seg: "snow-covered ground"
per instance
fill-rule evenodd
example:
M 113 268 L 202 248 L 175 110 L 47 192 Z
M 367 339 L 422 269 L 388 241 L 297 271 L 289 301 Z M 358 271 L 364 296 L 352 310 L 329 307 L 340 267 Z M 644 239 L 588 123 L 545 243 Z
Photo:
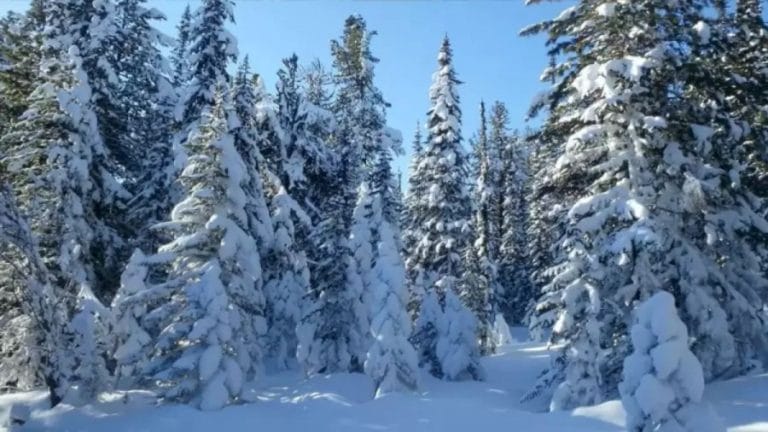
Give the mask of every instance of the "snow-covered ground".
M 501 353 L 483 360 L 488 376 L 487 381 L 454 383 L 440 381 L 423 374 L 421 394 L 394 394 L 372 401 L 373 385 L 365 375 L 343 374 L 305 379 L 295 372 L 266 377 L 259 392 L 259 401 L 252 404 L 231 407 L 215 412 L 202 412 L 186 406 L 153 406 L 148 404 L 147 393 L 136 392 L 107 395 L 99 403 L 79 408 L 63 405 L 53 410 L 44 410 L 45 395 L 39 392 L 0 396 L 0 418 L 4 418 L 12 403 L 23 402 L 32 406 L 32 418 L 23 431 L 86 432 L 134 432 L 155 431 L 222 432 L 250 431 L 303 432 L 387 431 L 404 432 L 504 430 L 570 432 L 624 431 L 624 413 L 619 401 L 609 401 L 597 406 L 578 409 L 572 412 L 538 413 L 519 403 L 520 396 L 530 389 L 538 374 L 547 365 L 548 355 L 543 344 L 516 343 L 503 348 Z M 706 397 L 727 425 L 729 432 L 768 432 L 768 374 L 712 384 L 707 388 Z M 514 336 L 521 336 L 523 332 L 515 331 Z

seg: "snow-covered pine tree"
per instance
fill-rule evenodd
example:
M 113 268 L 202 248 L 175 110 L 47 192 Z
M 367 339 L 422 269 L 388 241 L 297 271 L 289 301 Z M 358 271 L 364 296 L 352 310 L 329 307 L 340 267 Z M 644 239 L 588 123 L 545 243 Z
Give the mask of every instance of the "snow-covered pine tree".
M 159 249 L 159 254 L 171 258 L 167 280 L 162 284 L 170 301 L 162 303 L 147 311 L 146 318 L 160 333 L 151 335 L 152 342 L 144 375 L 164 399 L 188 402 L 204 410 L 217 409 L 240 398 L 246 386 L 260 371 L 263 353 L 261 340 L 266 330 L 260 261 L 256 241 L 248 234 L 247 197 L 244 188 L 248 181 L 249 172 L 236 148 L 227 123 L 227 103 L 219 88 L 213 108 L 205 111 L 198 131 L 192 133 L 185 145 L 188 158 L 179 178 L 187 195 L 172 211 L 170 221 L 160 225 L 173 233 L 173 240 Z
M 149 262 L 141 250 L 136 249 L 127 263 L 121 275 L 121 284 L 111 305 L 114 315 L 115 346 L 112 352 L 116 364 L 115 368 L 116 388 L 133 388 L 143 377 L 144 368 L 148 359 L 152 341 L 151 333 L 155 335 L 159 333 L 145 327 L 143 320 L 147 317 L 147 311 L 157 306 L 157 296 L 150 300 L 148 285 Z
M 230 94 L 232 100 L 233 110 L 228 113 L 228 124 L 234 139 L 234 145 L 245 165 L 247 173 L 243 187 L 246 197 L 247 233 L 256 240 L 260 249 L 267 250 L 273 239 L 273 227 L 267 202 L 265 188 L 262 180 L 265 170 L 263 157 L 260 151 L 260 140 L 258 128 L 257 95 L 251 77 L 249 61 L 247 55 L 243 60 L 236 74 Z
M 105 146 L 110 152 L 109 162 L 121 177 L 128 177 L 140 171 L 140 150 L 131 135 L 131 123 L 133 119 L 129 112 L 132 101 L 121 100 L 122 79 L 131 75 L 125 73 L 145 66 L 141 64 L 132 64 L 134 49 L 133 43 L 134 29 L 121 26 L 122 19 L 130 20 L 129 15 L 132 1 L 121 0 L 119 7 L 114 0 L 101 0 L 96 2 L 84 0 L 67 0 L 70 4 L 70 12 L 72 19 L 84 21 L 82 25 L 86 30 L 83 34 L 71 33 L 72 41 L 80 50 L 83 61 L 83 68 L 88 76 L 90 86 L 92 90 L 92 106 L 98 122 L 98 131 Z M 121 61 L 124 54 L 127 62 Z
M 554 170 L 559 151 L 559 143 L 549 139 L 539 130 L 531 136 L 530 174 L 527 195 L 527 200 L 529 204 L 527 217 L 528 257 L 527 263 L 530 267 L 531 290 L 534 296 L 534 306 L 527 312 L 529 332 L 534 340 L 543 340 L 547 338 L 556 318 L 556 299 L 552 297 L 542 298 L 541 294 L 543 287 L 547 285 L 551 276 L 547 270 L 554 265 L 556 256 L 562 260 L 562 256 L 556 253 L 557 241 L 564 233 L 564 214 L 566 210 L 567 195 L 575 193 L 573 188 L 567 189 L 550 173 Z
M 714 43 L 714 50 L 710 51 L 708 61 L 719 70 L 718 87 L 725 96 L 720 102 L 735 116 L 745 118 L 750 127 L 745 132 L 743 151 L 747 164 L 742 175 L 742 181 L 751 192 L 764 199 L 768 188 L 768 115 L 762 107 L 768 106 L 768 87 L 765 83 L 768 79 L 768 27 L 763 16 L 763 3 L 758 0 L 737 0 L 735 12 L 730 16 L 726 15 L 726 10 L 721 11 L 720 19 L 712 26 L 700 26 L 701 30 L 709 31 L 708 40 Z
M 314 59 L 310 64 L 302 68 L 302 87 L 304 96 L 308 101 L 314 105 L 324 109 L 330 109 L 332 103 L 331 88 L 333 84 L 333 77 L 323 64 L 319 59 Z
M 295 357 L 297 344 L 296 326 L 301 316 L 303 298 L 309 291 L 309 271 L 307 255 L 314 247 L 312 240 L 313 219 L 320 218 L 313 200 L 322 187 L 322 181 L 316 181 L 330 175 L 332 157 L 326 147 L 325 139 L 330 131 L 326 128 L 332 124 L 332 113 L 309 102 L 301 91 L 298 59 L 295 55 L 283 60 L 284 67 L 278 72 L 277 99 L 273 107 L 265 104 L 261 114 L 265 127 L 262 133 L 263 141 L 269 149 L 269 156 L 267 165 L 271 186 L 270 198 L 276 234 L 274 247 L 266 261 L 268 277 L 265 288 L 268 302 L 272 355 L 276 368 L 286 368 L 290 358 Z
M 332 48 L 335 72 L 334 79 L 337 89 L 333 108 L 337 119 L 337 145 L 353 147 L 350 151 L 356 153 L 357 163 L 353 166 L 358 172 L 353 174 L 367 181 L 373 190 L 381 195 L 384 214 L 389 218 L 396 218 L 392 196 L 394 181 L 389 164 L 392 152 L 401 153 L 402 139 L 399 132 L 386 127 L 386 109 L 390 106 L 384 99 L 382 93 L 374 84 L 374 66 L 379 60 L 372 55 L 370 48 L 371 39 L 378 33 L 368 30 L 365 20 L 360 15 L 352 15 L 346 19 L 344 33 L 341 41 L 332 41 Z M 361 181 L 352 181 L 355 189 Z M 396 224 L 396 219 L 392 219 L 391 223 Z
M 635 323 L 631 329 L 633 353 L 624 360 L 623 379 L 619 386 L 622 402 L 627 414 L 627 429 L 631 432 L 640 432 L 654 430 L 697 432 L 725 432 L 725 427 L 709 406 L 702 401 L 704 386 L 704 377 L 701 365 L 688 346 L 689 342 L 687 329 L 677 314 L 674 297 L 666 291 L 659 291 L 638 306 L 635 312 Z
M 299 343 L 297 356 L 307 374 L 336 372 L 362 369 L 368 336 L 367 329 L 367 310 L 362 297 L 362 292 L 350 292 L 347 271 L 351 256 L 348 234 L 351 218 L 348 212 L 349 205 L 346 193 L 342 191 L 338 195 L 332 196 L 325 200 L 321 208 L 325 217 L 313 234 L 313 241 L 319 246 L 315 252 L 322 260 L 311 268 L 312 290 L 306 301 L 298 331 Z M 346 169 L 353 169 L 349 166 L 340 169 L 340 179 L 346 178 Z M 347 185 L 342 183 L 337 191 Z M 341 166 L 346 165 L 342 160 Z
M 480 103 L 480 129 L 474 142 L 475 174 L 475 185 L 472 191 L 472 200 L 474 205 L 472 221 L 472 232 L 468 246 L 465 252 L 465 269 L 461 282 L 461 291 L 462 299 L 475 316 L 476 320 L 481 353 L 490 354 L 495 351 L 494 339 L 491 334 L 495 315 L 495 294 L 499 292 L 497 284 L 497 264 L 495 252 L 499 249 L 496 243 L 499 237 L 498 232 L 494 230 L 496 219 L 493 214 L 497 207 L 495 202 L 497 173 L 494 167 L 498 161 L 490 151 L 486 130 L 485 103 Z
M 530 261 L 526 228 L 528 223 L 527 216 L 528 211 L 527 206 L 528 156 L 525 144 L 527 140 L 515 131 L 502 140 L 505 144 L 500 148 L 502 171 L 500 186 L 502 193 L 500 220 L 501 243 L 499 252 L 501 272 L 503 276 L 504 311 L 506 319 L 513 324 L 522 324 L 535 296 L 531 286 Z M 494 105 L 494 121 L 496 109 L 500 105 Z M 500 113 L 507 109 L 499 108 Z
M 315 205 L 311 199 L 318 193 L 312 190 L 314 181 L 327 176 L 332 169 L 333 158 L 327 148 L 326 140 L 331 131 L 330 127 L 333 121 L 333 113 L 307 100 L 301 90 L 298 57 L 294 55 L 283 60 L 283 68 L 278 72 L 277 95 L 277 110 L 278 120 L 282 134 L 282 146 L 285 152 L 281 167 L 275 172 L 291 196 L 304 207 L 312 209 Z
M 421 282 L 422 272 L 417 266 L 409 264 L 410 257 L 421 238 L 421 229 L 418 211 L 422 207 L 421 200 L 425 198 L 424 183 L 421 179 L 421 173 L 419 169 L 423 148 L 421 125 L 417 122 L 411 149 L 411 157 L 409 167 L 408 187 L 404 204 L 404 220 L 402 226 L 402 238 L 406 263 L 409 292 L 409 311 L 414 318 L 417 313 L 421 299 L 424 294 L 424 288 Z
M 232 0 L 203 0 L 198 8 L 193 14 L 192 24 L 189 31 L 190 36 L 187 60 L 189 75 L 183 78 L 188 81 L 182 90 L 175 111 L 178 130 L 173 141 L 175 163 L 177 170 L 184 166 L 185 154 L 185 144 L 191 133 L 196 132 L 203 112 L 214 105 L 213 97 L 217 87 L 221 85 L 226 86 L 230 84 L 230 77 L 226 66 L 237 57 L 237 43 L 235 38 L 225 27 L 228 22 L 234 22 Z
M 318 201 L 324 192 L 324 186 L 332 175 L 334 168 L 334 155 L 328 150 L 328 141 L 333 131 L 334 116 L 330 109 L 318 104 L 325 104 L 321 82 L 322 78 L 311 78 L 312 85 L 320 85 L 319 89 L 307 89 L 319 103 L 311 102 L 300 86 L 301 78 L 297 55 L 283 59 L 283 68 L 278 72 L 277 93 L 277 121 L 282 135 L 280 140 L 282 156 L 280 166 L 273 169 L 288 192 L 305 210 L 314 222 L 318 220 L 320 216 L 317 209 Z M 299 237 L 304 238 L 308 227 L 302 223 L 299 227 L 301 233 Z M 308 249 L 313 246 L 303 243 L 302 248 Z
M 52 287 L 48 271 L 39 255 L 32 232 L 18 210 L 11 189 L 0 183 L 0 276 L 4 282 L 0 287 L 0 297 L 2 301 L 0 343 L 0 391 L 12 390 L 16 391 L 31 390 L 43 385 L 48 388 L 51 407 L 57 405 L 66 394 L 74 365 L 68 351 L 68 344 L 72 339 L 66 312 L 59 299 L 59 292 Z
M 274 231 L 274 240 L 264 257 L 265 277 L 264 289 L 267 309 L 267 354 L 272 366 L 278 369 L 287 369 L 295 357 L 298 343 L 297 334 L 297 326 L 301 317 L 304 296 L 310 291 L 309 282 L 309 269 L 305 253 L 299 248 L 294 220 L 300 219 L 302 224 L 310 223 L 302 208 L 287 192 L 285 188 L 281 187 L 275 192 L 270 193 L 270 198 Z
M 113 100 L 115 79 L 111 59 L 103 58 L 104 52 L 102 48 L 115 34 L 113 6 L 109 1 L 94 3 L 82 0 L 58 0 L 45 3 L 46 24 L 43 37 L 43 63 L 48 63 L 54 57 L 61 61 L 75 65 L 69 68 L 69 72 L 75 72 L 77 84 L 73 86 L 67 101 L 69 108 L 64 108 L 65 101 L 60 101 L 63 110 L 82 126 L 80 132 L 88 143 L 91 178 L 86 206 L 98 222 L 89 224 L 92 230 L 90 242 L 95 245 L 90 258 L 94 263 L 92 270 L 95 277 L 90 282 L 92 291 L 102 300 L 111 298 L 114 288 L 115 276 L 119 272 L 126 235 L 117 214 L 124 209 L 124 203 L 130 196 L 118 179 L 122 176 L 118 158 L 111 154 L 113 147 L 120 145 L 113 140 L 108 144 L 104 132 L 120 123 L 109 124 L 105 119 L 118 117 L 117 110 L 109 111 Z
M 189 4 L 187 4 L 182 14 L 180 21 L 177 26 L 177 34 L 175 44 L 172 51 L 171 58 L 171 63 L 173 70 L 172 81 L 175 88 L 180 89 L 184 88 L 188 82 L 190 66 L 189 61 L 189 45 L 193 38 L 192 31 L 192 16 Z
M 743 121 L 715 108 L 719 90 L 712 87 L 704 54 L 708 48 L 701 26 L 707 24 L 702 10 L 689 3 L 640 2 L 598 5 L 582 1 L 554 20 L 528 28 L 524 33 L 549 32 L 554 54 L 565 62 L 547 70 L 558 78 L 552 89 L 538 104 L 550 106 L 550 119 L 544 127 L 565 146 L 552 174 L 558 180 L 579 179 L 587 184 L 565 216 L 565 234 L 559 242 L 564 261 L 551 267 L 552 280 L 545 288 L 541 303 L 550 303 L 558 316 L 553 329 L 552 341 L 564 344 L 548 376 L 560 384 L 551 407 L 562 408 L 591 403 L 613 393 L 621 372 L 621 360 L 628 349 L 626 311 L 636 299 L 644 298 L 664 285 L 678 298 L 682 317 L 696 341 L 692 348 L 702 364 L 706 378 L 741 373 L 753 359 L 764 356 L 766 344 L 754 300 L 766 281 L 755 272 L 755 251 L 746 239 L 751 232 L 766 232 L 766 222 L 754 212 L 739 181 L 739 159 L 735 147 Z M 656 29 L 636 38 L 635 29 L 645 27 Z M 674 97 L 669 88 L 679 88 L 683 97 Z M 692 48 L 684 51 L 671 48 L 681 44 Z M 581 24 L 589 20 L 589 31 Z
M 122 51 L 118 65 L 121 77 L 119 101 L 128 107 L 129 118 L 127 139 L 136 147 L 133 151 L 139 158 L 134 169 L 125 180 L 134 196 L 128 204 L 133 243 L 144 251 L 155 250 L 164 240 L 161 232 L 150 228 L 167 218 L 174 203 L 180 199 L 179 185 L 174 183 L 175 175 L 171 145 L 174 125 L 174 109 L 177 99 L 169 67 L 161 49 L 170 45 L 168 38 L 153 27 L 153 22 L 166 18 L 160 12 L 145 5 L 146 0 L 119 0 L 117 4 L 122 46 Z
M 444 320 L 468 323 L 463 317 L 461 301 L 452 302 L 448 308 L 446 297 L 458 297 L 459 282 L 464 271 L 463 254 L 468 244 L 471 209 L 466 184 L 467 169 L 466 156 L 461 144 L 461 113 L 457 88 L 460 83 L 453 68 L 450 43 L 447 37 L 443 40 L 438 56 L 438 69 L 433 76 L 433 83 L 430 89 L 431 108 L 428 114 L 429 136 L 415 174 L 422 181 L 425 195 L 411 209 L 414 218 L 412 229 L 419 230 L 420 240 L 409 253 L 408 264 L 410 274 L 418 275 L 416 281 L 422 285 L 414 290 L 436 298 L 441 306 L 440 314 L 428 313 L 429 318 L 443 315 L 442 307 L 446 307 Z M 439 374 L 449 373 L 448 378 L 460 378 L 468 374 L 476 377 L 472 361 L 463 365 L 468 369 L 464 371 L 459 370 L 459 365 L 453 364 L 445 371 L 442 361 L 449 358 L 446 354 L 449 346 L 472 352 L 477 349 L 476 339 L 454 339 L 459 334 L 449 326 L 441 326 L 420 317 L 415 330 L 414 340 L 422 356 L 421 363 L 429 365 L 430 370 Z M 453 344 L 469 342 L 468 346 L 461 347 Z M 438 356 L 437 346 L 442 346 L 443 352 Z
M 39 239 L 40 253 L 56 287 L 63 290 L 67 312 L 73 316 L 75 377 L 80 395 L 87 399 L 109 384 L 104 362 L 108 314 L 95 295 L 108 293 L 103 275 L 109 267 L 112 248 L 107 246 L 107 242 L 120 243 L 105 214 L 122 189 L 105 162 L 109 154 L 100 138 L 95 114 L 91 109 L 91 95 L 88 77 L 83 68 L 79 51 L 69 32 L 82 24 L 79 18 L 72 18 L 77 5 L 56 1 L 45 4 L 46 25 L 43 37 L 42 78 L 29 98 L 30 107 L 2 139 L 2 147 L 7 150 L 2 161 L 7 170 L 10 184 L 35 236 Z
M 322 144 L 325 153 L 324 164 L 320 165 L 313 163 L 308 165 L 315 168 L 305 170 L 305 175 L 308 179 L 308 192 L 306 210 L 314 223 L 318 223 L 323 217 L 319 207 L 328 188 L 333 182 L 338 162 L 336 155 L 328 148 L 336 127 L 336 120 L 333 111 L 333 104 L 332 91 L 333 79 L 332 74 L 316 59 L 303 69 L 301 78 L 302 84 L 300 90 L 307 107 L 304 111 L 309 114 L 306 127 L 309 136 L 318 141 L 318 145 Z
M 477 340 L 477 324 L 475 316 L 471 313 L 458 296 L 451 290 L 445 290 L 444 297 L 443 318 L 438 322 L 435 352 L 440 365 L 441 376 L 445 379 L 457 381 L 462 380 L 484 380 L 485 372 L 480 362 L 480 352 Z
M 347 292 L 356 293 L 362 300 L 363 305 L 368 308 L 361 318 L 363 327 L 367 329 L 370 322 L 370 311 L 373 293 L 373 267 L 377 259 L 375 250 L 379 240 L 379 226 L 382 220 L 382 209 L 379 195 L 373 192 L 366 181 L 359 186 L 357 202 L 353 212 L 349 241 L 350 256 L 347 267 Z M 372 340 L 368 339 L 363 342 L 366 347 L 370 345 Z M 370 335 L 366 334 L 365 339 Z
M 368 278 L 369 300 L 371 319 L 370 329 L 372 340 L 363 369 L 376 383 L 376 396 L 399 391 L 413 391 L 418 388 L 419 379 L 418 357 L 409 340 L 411 332 L 411 322 L 407 310 L 407 293 L 404 264 L 401 257 L 397 233 L 383 215 L 379 195 L 366 196 L 367 190 L 363 190 L 358 204 L 370 205 L 369 230 L 373 227 L 379 239 L 372 244 L 376 248 L 370 251 L 375 259 Z
M 39 79 L 39 72 L 43 28 L 45 24 L 45 17 L 43 13 L 43 0 L 35 0 L 30 3 L 29 8 L 24 14 L 10 13 L 0 21 L 0 136 L 27 108 L 28 104 L 27 99 L 34 89 Z
M 349 264 L 353 258 L 349 242 L 350 230 L 356 199 L 355 190 L 364 180 L 368 180 L 374 164 L 382 153 L 399 149 L 399 142 L 396 135 L 386 128 L 384 110 L 387 105 L 380 92 L 373 84 L 373 66 L 378 60 L 370 53 L 370 39 L 375 33 L 368 30 L 362 17 L 354 15 L 347 18 L 341 41 L 332 41 L 332 53 L 334 57 L 334 81 L 337 86 L 336 97 L 333 106 L 337 126 L 329 147 L 339 155 L 337 169 L 328 191 L 318 204 L 323 217 L 313 235 L 315 254 L 311 259 L 318 264 L 311 267 L 312 288 L 299 330 L 300 341 L 298 355 L 307 373 L 355 370 L 362 370 L 368 347 L 368 309 L 360 292 L 350 291 L 358 285 L 350 282 Z

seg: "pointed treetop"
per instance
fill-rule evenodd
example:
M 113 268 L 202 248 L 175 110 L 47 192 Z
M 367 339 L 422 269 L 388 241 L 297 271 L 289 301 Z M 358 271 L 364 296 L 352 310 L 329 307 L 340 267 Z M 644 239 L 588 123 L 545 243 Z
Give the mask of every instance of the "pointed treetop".
M 246 54 L 241 61 L 238 68 L 235 78 L 235 83 L 236 87 L 239 83 L 241 85 L 247 82 L 250 76 L 250 65 L 249 56 Z
M 422 141 L 421 126 L 419 121 L 416 121 L 416 127 L 412 146 L 413 154 L 417 155 L 421 154 L 423 148 L 422 145 Z
M 443 39 L 441 47 L 438 56 L 439 65 L 443 66 L 450 65 L 452 61 L 452 51 L 450 41 L 447 34 L 446 34 Z

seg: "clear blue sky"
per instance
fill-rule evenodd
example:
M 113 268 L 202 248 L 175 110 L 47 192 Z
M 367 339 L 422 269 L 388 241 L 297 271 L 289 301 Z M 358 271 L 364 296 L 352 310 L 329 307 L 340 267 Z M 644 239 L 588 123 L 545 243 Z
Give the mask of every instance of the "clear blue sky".
M 376 83 L 392 106 L 388 113 L 388 124 L 402 131 L 408 152 L 417 120 L 423 122 L 428 106 L 428 89 L 436 64 L 436 55 L 443 35 L 448 34 L 453 44 L 455 67 L 464 84 L 459 88 L 464 114 L 464 138 L 470 138 L 478 126 L 478 107 L 482 98 L 488 103 L 497 100 L 505 101 L 510 111 L 513 127 L 524 128 L 526 111 L 534 95 L 543 88 L 537 79 L 547 62 L 542 38 L 520 38 L 517 33 L 524 26 L 558 14 L 570 1 L 544 2 L 540 5 L 525 7 L 522 0 L 409 1 L 401 0 L 375 1 L 272 1 L 238 0 L 235 11 L 236 24 L 229 29 L 238 37 L 240 55 L 249 54 L 255 71 L 263 75 L 270 89 L 274 89 L 275 75 L 282 59 L 295 52 L 305 64 L 317 57 L 330 67 L 330 40 L 340 37 L 345 17 L 353 13 L 360 13 L 365 17 L 370 28 L 379 32 L 372 45 L 373 54 L 380 59 L 376 72 Z M 159 27 L 169 35 L 175 35 L 175 27 L 186 4 L 196 7 L 199 0 L 149 0 L 150 4 L 165 13 L 168 20 Z M 0 14 L 10 10 L 24 11 L 29 0 L 0 0 Z M 396 162 L 397 168 L 406 173 L 407 159 L 399 158 Z

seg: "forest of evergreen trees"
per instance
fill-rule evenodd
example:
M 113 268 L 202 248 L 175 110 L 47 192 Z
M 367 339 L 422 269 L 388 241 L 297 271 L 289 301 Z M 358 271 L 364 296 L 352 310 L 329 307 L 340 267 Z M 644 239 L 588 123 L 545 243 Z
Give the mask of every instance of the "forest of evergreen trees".
M 768 359 L 768 37 L 760 0 L 578 1 L 556 17 L 523 29 L 522 35 L 545 35 L 549 62 L 540 79 L 550 88 L 534 101 L 529 116 L 541 119 L 541 127 L 515 132 L 505 104 L 497 102 L 470 109 L 460 103 L 461 82 L 447 35 L 438 48 L 426 116 L 416 126 L 405 193 L 391 163 L 407 143 L 387 122 L 388 99 L 376 86 L 372 31 L 360 15 L 349 16 L 330 45 L 333 65 L 286 56 L 272 90 L 238 53 L 236 39 L 226 28 L 234 21 L 232 0 L 201 0 L 198 10 L 186 10 L 173 38 L 155 28 L 164 15 L 141 0 L 33 0 L 25 14 L 10 13 L 0 20 L 0 393 L 48 388 L 51 403 L 85 403 L 112 389 L 151 389 L 161 401 L 184 403 L 206 410 L 253 401 L 251 389 L 266 374 L 297 368 L 309 375 L 359 371 L 372 377 L 378 395 L 419 390 L 419 368 L 449 381 L 485 379 L 480 357 L 494 353 L 506 325 L 528 326 L 532 337 L 551 342 L 552 365 L 524 398 L 546 400 L 551 410 L 570 409 L 622 396 L 632 432 L 663 424 L 685 425 L 702 414 L 698 384 L 766 370 Z M 479 130 L 462 132 L 462 115 L 479 116 Z M 662 413 L 647 407 L 649 394 L 668 402 Z

